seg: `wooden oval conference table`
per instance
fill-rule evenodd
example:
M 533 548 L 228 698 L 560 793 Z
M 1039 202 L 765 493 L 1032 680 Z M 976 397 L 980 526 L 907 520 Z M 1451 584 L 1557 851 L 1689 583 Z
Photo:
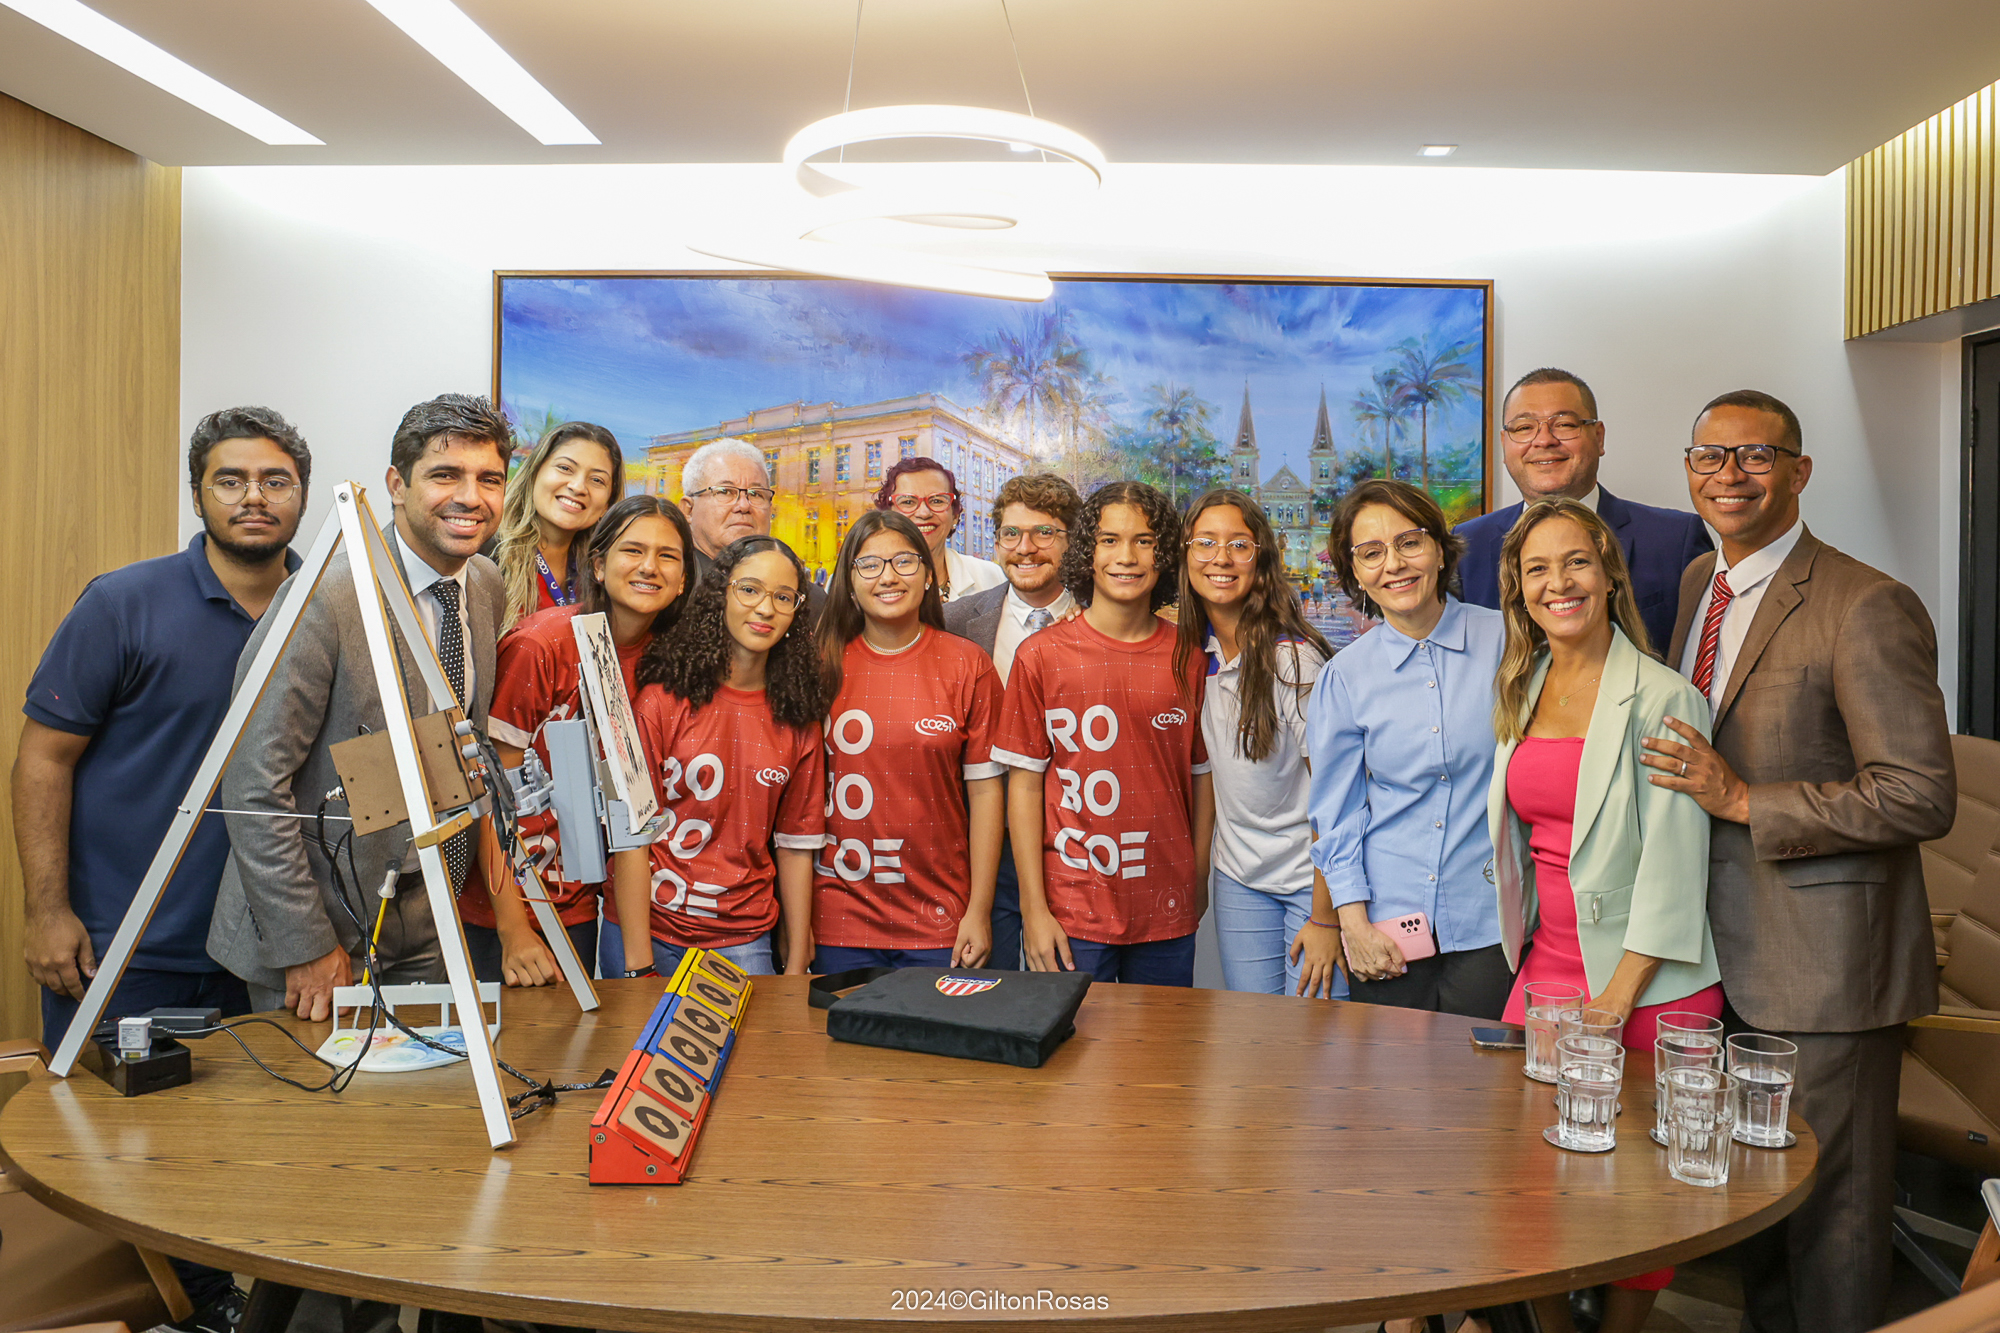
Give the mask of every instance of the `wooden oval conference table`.
M 1475 1051 L 1467 1019 L 1346 1003 L 1140 986 L 1093 986 L 1069 1041 L 1038 1071 L 832 1042 L 800 978 L 761 978 L 683 1187 L 589 1187 L 586 1128 L 602 1094 L 578 1092 L 517 1122 L 518 1144 L 489 1151 L 464 1068 L 357 1077 L 344 1095 L 308 1095 L 267 1078 L 223 1035 L 196 1042 L 192 1084 L 126 1101 L 90 1072 L 34 1080 L 0 1111 L 0 1142 L 32 1194 L 74 1219 L 149 1247 L 281 1283 L 456 1312 L 622 1330 L 784 1331 L 1034 1323 L 1052 1329 L 1292 1330 L 1494 1304 L 1634 1274 L 1716 1250 L 1786 1215 L 1808 1191 L 1817 1149 L 1803 1123 L 1791 1151 L 1734 1149 L 1731 1183 L 1713 1191 L 1675 1183 L 1653 1142 L 1650 1058 L 1630 1056 L 1615 1152 L 1581 1156 L 1548 1145 L 1553 1090 L 1523 1078 L 1521 1054 Z M 580 1018 L 566 990 L 507 991 L 498 1051 L 526 1073 L 579 1083 L 620 1062 L 661 991 L 657 980 L 603 982 L 603 1008 Z M 269 1027 L 243 1033 L 272 1065 L 302 1079 L 319 1071 Z M 314 1046 L 326 1025 L 292 1024 Z

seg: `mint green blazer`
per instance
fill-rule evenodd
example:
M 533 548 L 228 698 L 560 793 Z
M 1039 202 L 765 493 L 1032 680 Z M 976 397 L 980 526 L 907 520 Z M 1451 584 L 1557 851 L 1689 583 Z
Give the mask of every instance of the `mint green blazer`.
M 1655 770 L 1639 762 L 1645 737 L 1675 738 L 1662 720 L 1668 715 L 1710 733 L 1710 705 L 1687 679 L 1637 648 L 1615 627 L 1581 756 L 1569 872 L 1577 910 L 1579 940 L 1591 995 L 1601 993 L 1627 950 L 1664 960 L 1637 1004 L 1643 1007 L 1683 999 L 1720 980 L 1706 909 L 1710 819 L 1691 796 L 1646 781 Z M 1516 743 L 1500 744 L 1489 794 L 1489 829 L 1495 849 L 1495 879 L 1503 946 L 1510 964 L 1518 969 L 1523 945 L 1538 921 L 1534 866 L 1524 824 L 1507 803 L 1506 776 Z M 1523 721 L 1531 714 L 1549 667 L 1545 654 L 1535 668 Z

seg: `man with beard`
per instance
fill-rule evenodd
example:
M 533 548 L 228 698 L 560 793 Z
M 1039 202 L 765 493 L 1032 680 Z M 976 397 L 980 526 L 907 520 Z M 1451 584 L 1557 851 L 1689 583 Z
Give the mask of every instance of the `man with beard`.
M 1060 579 L 1060 563 L 1068 545 L 1068 530 L 1083 500 L 1069 483 L 1051 474 L 1016 476 L 1004 483 L 994 503 L 995 550 L 1008 583 L 954 600 L 945 607 L 946 629 L 973 641 L 991 656 L 1003 683 L 1008 679 L 1017 648 L 1031 634 L 1075 612 L 1076 603 Z M 1009 840 L 1003 839 L 994 906 L 991 966 L 1017 969 L 1022 966 L 1018 877 Z
M 391 983 L 440 982 L 445 976 L 430 904 L 405 825 L 352 839 L 355 882 L 345 883 L 345 900 L 309 826 L 340 781 L 329 750 L 337 742 L 386 725 L 359 611 L 349 550 L 336 553 L 277 664 L 220 783 L 218 805 L 237 812 L 227 816 L 233 856 L 221 884 L 208 937 L 209 953 L 247 983 L 255 1010 L 286 1008 L 315 1023 L 330 1017 L 333 988 L 352 984 L 367 946 L 360 921 L 372 931 L 380 908 L 379 979 Z M 413 595 L 419 617 L 469 721 L 483 732 L 494 684 L 497 630 L 505 604 L 504 584 L 494 563 L 476 553 L 499 523 L 511 430 L 505 416 L 485 399 L 451 393 L 409 409 L 395 433 L 385 488 L 395 519 L 384 532 L 390 558 Z M 416 717 L 434 711 L 415 658 L 392 623 L 406 703 Z M 447 840 L 442 849 L 454 891 L 478 873 L 471 831 Z M 402 868 L 385 909 L 374 894 L 394 864 Z M 238 686 L 262 640 L 263 627 L 249 639 L 238 665 Z M 279 591 L 279 600 L 298 591 L 295 581 Z
M 288 549 L 303 512 L 312 459 L 307 443 L 279 413 L 265 407 L 240 407 L 209 414 L 194 429 L 188 452 L 190 497 L 204 528 L 177 554 L 134 563 L 90 581 L 48 645 L 26 694 L 26 718 L 12 775 L 16 841 L 25 887 L 25 961 L 43 992 L 43 1040 L 52 1049 L 65 1033 L 228 708 L 235 659 L 298 558 Z M 163 1007 L 215 1007 L 230 1015 L 249 1012 L 245 985 L 208 956 L 204 944 L 230 844 L 222 818 L 203 818 L 103 1016 L 110 1020 Z M 184 1327 L 222 1328 L 239 1294 L 227 1272 L 175 1262 L 197 1313 Z

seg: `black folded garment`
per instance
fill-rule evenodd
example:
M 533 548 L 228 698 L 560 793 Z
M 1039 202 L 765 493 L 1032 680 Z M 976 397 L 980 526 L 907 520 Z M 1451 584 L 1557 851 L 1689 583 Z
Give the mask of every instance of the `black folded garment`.
M 1092 979 L 1086 972 L 1037 972 L 919 967 L 897 969 L 876 967 L 814 977 L 809 987 L 810 1004 L 829 1010 L 827 1031 L 835 1040 L 1034 1068 L 1042 1065 L 1053 1051 L 1075 1031 L 1074 1019 Z M 835 993 L 858 985 L 861 989 L 843 998 Z

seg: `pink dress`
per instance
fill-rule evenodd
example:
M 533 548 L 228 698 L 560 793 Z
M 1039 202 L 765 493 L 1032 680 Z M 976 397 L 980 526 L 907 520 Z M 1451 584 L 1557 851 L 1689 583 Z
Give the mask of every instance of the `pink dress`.
M 1508 1023 L 1524 1023 L 1524 987 L 1539 982 L 1561 982 L 1590 991 L 1578 938 L 1576 904 L 1568 872 L 1579 771 L 1585 738 L 1525 738 L 1518 745 L 1508 766 L 1507 791 L 1510 806 L 1528 828 L 1530 850 L 1535 866 L 1538 925 L 1527 943 L 1514 988 L 1503 1017 Z M 1683 999 L 1634 1009 L 1625 1026 L 1622 1037 L 1627 1049 L 1653 1050 L 1659 1015 L 1668 1012 L 1694 1012 L 1719 1019 L 1723 1006 L 1722 987 L 1718 983 Z M 1623 1279 L 1614 1285 L 1637 1290 L 1662 1290 L 1672 1278 L 1672 1268 Z

